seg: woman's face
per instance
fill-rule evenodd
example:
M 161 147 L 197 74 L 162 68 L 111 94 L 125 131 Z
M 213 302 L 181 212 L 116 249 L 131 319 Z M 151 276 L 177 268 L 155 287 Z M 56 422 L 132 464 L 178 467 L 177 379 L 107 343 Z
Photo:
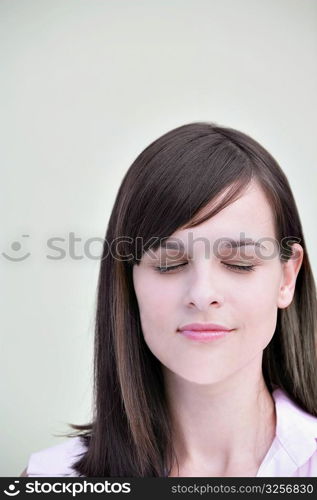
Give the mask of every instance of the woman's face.
M 243 196 L 210 219 L 195 227 L 176 231 L 169 239 L 184 244 L 184 251 L 160 248 L 154 252 L 144 254 L 140 264 L 133 267 L 133 281 L 138 302 L 143 333 L 147 346 L 163 365 L 176 374 L 190 381 L 203 384 L 219 382 L 245 366 L 257 356 L 261 361 L 263 349 L 268 345 L 275 331 L 278 307 L 287 307 L 291 301 L 297 273 L 286 271 L 279 259 L 277 244 L 275 240 L 273 215 L 264 194 L 258 184 L 252 182 Z M 208 342 L 195 341 L 181 334 L 179 328 L 190 323 L 215 323 L 235 330 L 228 335 Z M 235 240 L 250 239 L 263 246 L 247 245 L 239 247 L 228 246 L 228 238 Z M 254 266 L 245 269 L 231 266 Z M 180 266 L 169 271 L 169 266 Z M 285 296 L 285 285 L 290 287 Z

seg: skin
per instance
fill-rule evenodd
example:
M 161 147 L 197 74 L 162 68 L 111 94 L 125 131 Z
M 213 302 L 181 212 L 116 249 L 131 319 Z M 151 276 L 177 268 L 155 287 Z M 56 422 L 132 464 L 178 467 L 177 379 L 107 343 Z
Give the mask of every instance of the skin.
M 162 365 L 169 407 L 171 412 L 174 442 L 179 468 L 174 463 L 169 476 L 255 476 L 274 439 L 276 424 L 274 401 L 265 384 L 262 372 L 262 356 L 275 331 L 278 308 L 286 308 L 292 301 L 297 277 L 303 258 L 303 248 L 297 243 L 293 245 L 294 256 L 283 264 L 274 250 L 274 218 L 269 204 L 260 186 L 254 180 L 240 198 L 211 218 L 196 227 L 176 231 L 172 236 L 183 242 L 186 253 L 160 249 L 153 254 L 144 253 L 140 264 L 133 267 L 133 281 L 138 302 L 143 333 L 146 344 Z M 187 338 L 178 331 L 180 326 L 195 322 L 220 324 L 234 330 L 229 336 L 207 343 L 197 342 Z M 240 239 L 241 234 L 258 242 L 261 237 L 265 249 L 248 246 L 235 251 L 219 250 L 206 256 L 206 245 L 203 240 L 196 242 L 196 238 L 204 238 L 213 244 L 220 238 Z M 226 264 L 254 265 L 254 271 L 231 269 Z M 154 266 L 172 266 L 184 264 L 168 273 L 159 273 Z M 189 247 L 189 231 L 196 243 Z

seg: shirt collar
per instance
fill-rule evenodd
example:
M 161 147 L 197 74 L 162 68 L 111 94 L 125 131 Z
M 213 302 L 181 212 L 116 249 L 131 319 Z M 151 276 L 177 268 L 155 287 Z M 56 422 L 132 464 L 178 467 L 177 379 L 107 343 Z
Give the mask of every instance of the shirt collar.
M 277 472 L 275 476 L 283 476 L 287 477 L 293 474 L 296 470 L 307 462 L 317 449 L 317 418 L 309 414 L 294 403 L 288 394 L 278 387 L 273 391 L 272 396 L 275 402 L 276 416 L 276 435 L 272 445 L 262 463 L 258 472 L 257 476 L 274 476 L 274 471 Z

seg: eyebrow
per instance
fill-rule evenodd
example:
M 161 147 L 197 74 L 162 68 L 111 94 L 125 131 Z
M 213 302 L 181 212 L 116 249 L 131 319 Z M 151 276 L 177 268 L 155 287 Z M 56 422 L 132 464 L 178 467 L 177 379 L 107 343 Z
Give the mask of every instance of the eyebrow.
M 223 246 L 229 246 L 229 245 L 234 248 L 245 246 L 255 246 L 261 248 L 265 248 L 264 244 L 263 246 L 259 241 L 256 241 L 250 238 L 246 238 L 238 240 L 228 238 L 224 240 L 226 244 Z
M 243 238 L 239 240 L 235 240 L 230 238 L 220 238 L 220 241 L 223 240 L 223 245 L 220 246 L 235 248 L 247 246 L 253 246 L 266 249 L 266 247 L 259 242 L 254 240 L 251 238 Z M 160 243 L 160 247 L 164 249 L 186 250 L 183 243 L 180 239 L 178 242 L 166 240 Z

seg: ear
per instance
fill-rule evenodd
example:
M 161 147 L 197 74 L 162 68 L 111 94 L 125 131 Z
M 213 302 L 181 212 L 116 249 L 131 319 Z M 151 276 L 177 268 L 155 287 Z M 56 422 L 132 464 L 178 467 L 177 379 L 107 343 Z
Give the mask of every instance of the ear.
M 294 294 L 297 276 L 301 266 L 303 258 L 304 251 L 301 245 L 295 242 L 292 246 L 292 255 L 288 261 L 282 263 L 282 277 L 279 291 L 278 296 L 277 306 L 282 309 L 287 307 L 291 304 Z

